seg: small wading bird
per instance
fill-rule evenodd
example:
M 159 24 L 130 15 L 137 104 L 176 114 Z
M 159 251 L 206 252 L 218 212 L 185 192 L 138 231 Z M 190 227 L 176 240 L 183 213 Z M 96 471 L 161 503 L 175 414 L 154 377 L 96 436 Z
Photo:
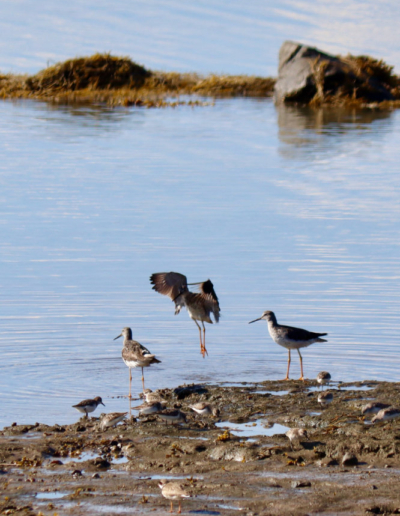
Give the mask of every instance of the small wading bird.
M 327 384 L 329 385 L 330 379 L 331 381 L 331 376 L 329 372 L 323 371 L 317 375 L 317 383 L 323 386 Z
M 106 430 L 109 427 L 113 427 L 115 426 L 125 418 L 127 414 L 127 412 L 123 413 L 116 413 L 118 412 L 113 413 L 105 414 L 101 421 L 101 426 L 102 430 Z
M 88 418 L 88 413 L 92 412 L 96 409 L 99 404 L 101 404 L 105 406 L 103 402 L 101 397 L 96 397 L 93 399 L 87 399 L 82 401 L 76 405 L 72 407 L 75 408 L 80 412 L 86 414 L 86 418 Z
M 303 438 L 307 440 L 309 440 L 308 435 L 306 430 L 302 428 L 293 428 L 289 430 L 288 430 L 285 435 L 289 438 L 292 451 L 293 449 L 293 442 L 298 442 L 300 445 L 300 439 Z
M 165 480 L 161 480 L 158 484 L 161 490 L 162 496 L 171 501 L 171 508 L 169 512 L 172 513 L 173 511 L 173 500 L 178 500 L 179 506 L 178 514 L 181 514 L 181 500 L 184 498 L 188 498 L 192 496 L 186 491 L 185 491 L 181 485 L 175 482 L 168 482 L 168 484 Z
M 213 283 L 209 280 L 202 282 L 188 284 L 186 276 L 175 272 L 167 273 L 155 273 L 151 275 L 150 282 L 154 285 L 153 289 L 161 294 L 169 296 L 175 303 L 175 316 L 179 313 L 182 307 L 185 306 L 191 319 L 195 322 L 199 330 L 200 338 L 200 349 L 203 359 L 207 353 L 205 343 L 205 329 L 204 322 L 213 324 L 210 315 L 212 312 L 216 323 L 218 323 L 220 314 L 220 308 L 217 296 L 213 287 Z M 199 285 L 200 293 L 193 293 L 188 290 L 188 285 Z M 201 321 L 203 329 L 203 340 L 202 335 L 201 328 L 197 321 Z
M 144 381 L 144 375 L 143 368 L 156 363 L 162 362 L 156 358 L 154 354 L 151 354 L 149 350 L 136 341 L 132 339 L 132 332 L 130 327 L 124 327 L 121 334 L 114 339 L 115 340 L 123 336 L 124 338 L 122 353 L 122 359 L 129 369 L 129 398 L 131 398 L 131 385 L 132 379 L 131 368 L 141 367 L 142 371 L 142 381 L 143 391 L 145 390 Z
M 288 361 L 287 374 L 285 380 L 289 380 L 289 372 L 291 360 L 291 349 L 297 349 L 300 359 L 301 375 L 299 379 L 304 381 L 302 358 L 299 349 L 310 345 L 316 342 L 326 342 L 326 340 L 319 337 L 328 335 L 325 333 L 315 333 L 302 329 L 278 324 L 275 314 L 271 311 L 265 311 L 260 318 L 249 322 L 249 324 L 261 320 L 266 320 L 268 323 L 268 329 L 271 337 L 276 343 L 288 349 Z

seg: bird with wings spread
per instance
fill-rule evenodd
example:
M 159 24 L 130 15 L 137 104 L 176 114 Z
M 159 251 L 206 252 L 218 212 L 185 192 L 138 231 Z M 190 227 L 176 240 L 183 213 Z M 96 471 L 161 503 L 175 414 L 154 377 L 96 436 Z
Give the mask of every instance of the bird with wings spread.
M 200 338 L 200 349 L 203 359 L 207 353 L 205 343 L 205 329 L 204 322 L 214 324 L 210 316 L 212 312 L 216 323 L 218 323 L 220 314 L 220 308 L 217 296 L 214 290 L 213 283 L 209 279 L 203 282 L 193 283 L 188 284 L 186 276 L 182 274 L 174 272 L 168 273 L 155 273 L 151 275 L 150 281 L 153 285 L 153 289 L 158 292 L 171 298 L 175 303 L 175 316 L 179 313 L 182 307 L 186 307 L 190 317 L 196 324 L 199 330 Z M 189 291 L 188 285 L 198 285 L 199 293 L 194 293 Z M 197 321 L 201 321 L 203 329 L 203 337 L 202 335 L 201 328 Z

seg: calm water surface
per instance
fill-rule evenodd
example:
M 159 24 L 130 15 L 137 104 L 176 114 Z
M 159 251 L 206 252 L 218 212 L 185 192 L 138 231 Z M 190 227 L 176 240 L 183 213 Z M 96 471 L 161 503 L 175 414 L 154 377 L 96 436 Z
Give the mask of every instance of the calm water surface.
M 329 333 L 329 342 L 303 350 L 306 377 L 328 368 L 335 380 L 349 381 L 370 378 L 400 380 L 400 287 L 399 246 L 400 238 L 399 112 L 316 111 L 274 107 L 270 100 L 218 100 L 213 107 L 156 110 L 55 107 L 33 102 L 0 102 L 0 427 L 11 422 L 71 422 L 80 416 L 70 406 L 86 397 L 101 395 L 109 411 L 128 409 L 126 400 L 114 398 L 127 393 L 129 372 L 120 357 L 121 340 L 112 341 L 125 325 L 132 326 L 134 337 L 154 351 L 163 363 L 146 371 L 147 386 L 155 388 L 196 381 L 235 382 L 283 378 L 288 353 L 270 340 L 265 322 L 247 326 L 267 308 L 275 311 L 280 322 Z M 334 52 L 370 53 L 400 67 L 399 5 L 393 0 L 380 4 L 370 1 L 273 1 L 227 2 L 121 1 L 117 5 L 102 1 L 57 3 L 0 0 L 0 70 L 32 73 L 55 61 L 102 50 L 127 55 L 153 69 L 276 75 L 278 49 L 284 39 L 300 40 Z M 148 278 L 152 272 L 170 270 L 185 273 L 191 282 L 212 278 L 222 307 L 221 323 L 207 328 L 209 359 L 200 359 L 197 327 L 184 312 L 175 318 L 172 302 L 151 290 Z M 134 390 L 140 390 L 140 371 L 134 371 Z M 298 357 L 293 357 L 292 376 L 299 375 Z
M 370 378 L 399 379 L 400 358 L 399 175 L 399 112 L 324 112 L 275 107 L 270 100 L 231 100 L 218 101 L 210 107 L 155 110 L 136 109 L 54 108 L 37 102 L 0 102 L 1 258 L 0 375 L 1 425 L 16 421 L 68 422 L 79 416 L 69 407 L 84 398 L 101 394 L 109 410 L 124 410 L 128 401 L 111 398 L 128 392 L 128 370 L 120 358 L 121 340 L 113 341 L 124 325 L 132 326 L 134 337 L 154 351 L 163 363 L 146 371 L 147 385 L 156 388 L 194 381 L 254 381 L 284 377 L 288 352 L 270 341 L 266 323 L 246 324 L 267 308 L 275 311 L 280 322 L 329 333 L 329 343 L 313 345 L 303 352 L 306 376 L 314 378 L 319 371 L 328 368 L 334 379 L 346 381 Z M 200 358 L 197 328 L 184 311 L 175 318 L 172 302 L 151 290 L 148 278 L 152 272 L 173 270 L 185 273 L 191 282 L 212 278 L 223 310 L 220 324 L 207 327 L 209 359 Z M 293 378 L 300 374 L 297 355 L 292 362 Z M 140 390 L 140 371 L 134 371 L 134 390 Z

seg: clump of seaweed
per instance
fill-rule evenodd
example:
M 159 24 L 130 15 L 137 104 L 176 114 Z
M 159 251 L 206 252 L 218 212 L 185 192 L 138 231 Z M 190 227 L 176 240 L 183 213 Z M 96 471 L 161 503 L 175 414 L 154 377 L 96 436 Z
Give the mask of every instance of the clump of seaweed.
M 109 54 L 96 54 L 89 57 L 83 57 L 69 60 L 49 67 L 35 75 L 27 79 L 26 84 L 27 88 L 34 92 L 53 91 L 75 91 L 88 88 L 93 90 L 112 89 L 125 87 L 132 88 L 138 88 L 142 86 L 151 73 L 143 67 L 135 63 L 128 58 L 121 58 L 112 56 Z

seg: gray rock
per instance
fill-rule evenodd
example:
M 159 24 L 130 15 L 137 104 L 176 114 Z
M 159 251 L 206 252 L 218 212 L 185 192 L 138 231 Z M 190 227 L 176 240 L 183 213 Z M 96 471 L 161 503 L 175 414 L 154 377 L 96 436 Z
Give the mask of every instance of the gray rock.
M 326 96 L 339 95 L 346 95 L 350 98 L 354 95 L 358 98 L 362 98 L 369 102 L 379 102 L 385 100 L 394 100 L 388 88 L 383 83 L 361 71 L 357 73 L 354 67 L 347 61 L 325 53 L 313 48 L 295 42 L 285 41 L 282 45 L 279 52 L 279 74 L 275 86 L 274 98 L 276 102 L 293 102 L 308 103 L 318 94 L 322 101 Z

